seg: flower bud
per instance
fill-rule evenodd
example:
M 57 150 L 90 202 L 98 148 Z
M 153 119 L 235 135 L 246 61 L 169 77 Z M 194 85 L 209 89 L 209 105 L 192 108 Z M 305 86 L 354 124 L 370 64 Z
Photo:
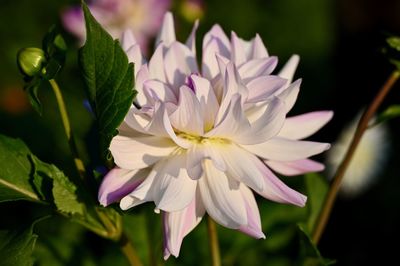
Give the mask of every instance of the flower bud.
M 17 63 L 20 70 L 23 74 L 29 77 L 33 77 L 34 76 L 39 72 L 41 71 L 43 64 L 46 60 L 44 51 L 43 50 L 39 48 L 35 48 L 31 47 L 32 48 L 26 48 L 22 49 L 18 52 L 17 59 Z

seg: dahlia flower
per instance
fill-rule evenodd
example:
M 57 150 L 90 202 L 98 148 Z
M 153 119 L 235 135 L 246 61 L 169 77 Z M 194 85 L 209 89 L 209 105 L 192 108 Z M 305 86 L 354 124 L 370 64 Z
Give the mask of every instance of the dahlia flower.
M 388 152 L 389 144 L 388 139 L 389 135 L 389 131 L 386 125 L 382 123 L 367 130 L 364 134 L 354 154 L 342 180 L 340 189 L 341 195 L 348 197 L 354 197 L 359 195 L 368 189 L 372 184 L 376 182 L 379 174 L 384 168 L 388 158 Z M 326 161 L 328 174 L 330 178 L 332 178 L 343 159 L 349 147 L 358 125 L 361 116 L 360 114 L 350 122 L 343 130 L 340 134 L 337 141 L 332 145 L 332 149 L 327 154 L 327 159 Z
M 292 83 L 292 78 L 298 62 L 298 56 L 293 56 L 277 76 L 271 74 L 277 63 L 277 58 L 269 55 L 261 39 L 257 34 L 250 42 L 240 39 L 233 31 L 229 40 L 219 25 L 213 26 L 203 39 L 201 68 L 196 61 L 195 35 L 198 23 L 196 22 L 190 35 L 184 44 L 176 40 L 172 15 L 167 13 L 157 40 L 157 46 L 153 55 L 148 62 L 144 61 L 139 47 L 130 31 L 125 32 L 121 39 L 121 43 L 131 61 L 135 63 L 136 87 L 138 94 L 136 100 L 141 109 L 132 106 L 119 130 L 119 134 L 112 139 L 110 149 L 117 166 L 106 175 L 99 191 L 99 202 L 105 206 L 120 200 L 120 208 L 125 210 L 149 201 L 155 202 L 157 212 L 161 210 L 164 229 L 164 259 L 171 255 L 178 256 L 182 240 L 200 221 L 206 212 L 218 223 L 229 228 L 236 229 L 256 238 L 264 238 L 258 208 L 252 191 L 268 199 L 278 202 L 304 206 L 307 197 L 285 185 L 270 169 L 286 175 L 294 175 L 323 169 L 323 165 L 306 158 L 320 153 L 329 148 L 329 144 L 299 140 L 312 134 L 329 121 L 333 113 L 329 111 L 314 112 L 292 117 L 286 117 L 296 100 L 300 85 L 300 79 Z
M 170 8 L 171 0 L 93 0 L 89 2 L 89 7 L 96 20 L 115 38 L 119 38 L 126 29 L 130 29 L 135 35 L 137 42 L 140 44 L 142 51 L 147 51 L 148 41 L 156 35 L 161 25 L 164 13 Z M 86 34 L 83 14 L 80 6 L 72 7 L 65 10 L 62 15 L 62 20 L 64 27 L 78 38 L 84 43 Z

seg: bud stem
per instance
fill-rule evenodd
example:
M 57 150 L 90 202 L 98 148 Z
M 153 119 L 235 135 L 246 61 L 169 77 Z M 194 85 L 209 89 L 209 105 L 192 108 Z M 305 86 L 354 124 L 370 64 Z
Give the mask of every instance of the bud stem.
M 374 115 L 381 104 L 393 86 L 400 76 L 400 72 L 398 70 L 394 70 L 382 87 L 367 109 L 363 114 L 359 122 L 351 143 L 343 160 L 336 172 L 329 191 L 324 203 L 323 208 L 318 218 L 317 223 L 313 231 L 312 240 L 317 245 L 326 226 L 334 205 L 340 186 L 341 182 L 346 171 L 351 161 L 352 157 L 355 152 L 358 145 L 363 135 L 368 128 L 369 122 Z
M 52 88 L 56 98 L 60 113 L 65 132 L 67 137 L 70 148 L 71 151 L 74 158 L 74 160 L 75 166 L 78 172 L 82 179 L 84 179 L 85 175 L 85 167 L 83 163 L 78 154 L 78 150 L 76 144 L 71 128 L 69 120 L 68 115 L 61 91 L 57 83 L 54 79 L 50 79 L 49 82 Z

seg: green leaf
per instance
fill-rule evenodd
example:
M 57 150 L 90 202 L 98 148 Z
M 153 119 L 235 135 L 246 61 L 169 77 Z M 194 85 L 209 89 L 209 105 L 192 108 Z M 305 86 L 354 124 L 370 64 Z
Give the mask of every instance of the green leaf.
M 315 245 L 312 241 L 306 230 L 300 225 L 298 227 L 298 231 L 300 246 L 298 261 L 296 265 L 311 266 L 327 266 L 331 265 L 335 263 L 335 261 L 323 258 Z
M 400 117 L 400 105 L 391 105 L 381 113 L 378 116 L 376 120 L 373 124 L 368 127 L 371 128 L 381 123 L 395 118 Z
M 109 156 L 108 149 L 111 140 L 117 133 L 116 128 L 120 125 L 129 109 L 132 104 L 136 91 L 132 88 L 134 87 L 133 64 L 128 62 L 128 58 L 116 39 L 115 42 L 112 38 L 93 17 L 85 3 L 82 3 L 86 24 L 86 43 L 81 49 L 79 55 L 79 59 L 81 67 L 87 87 L 91 104 L 96 116 L 100 133 L 100 145 L 103 157 Z
M 387 38 L 386 39 L 386 44 L 382 49 L 382 51 L 389 61 L 391 63 L 399 70 L 400 70 L 400 37 L 396 36 L 391 36 Z
M 79 200 L 76 193 L 77 188 L 56 166 L 42 162 L 30 152 L 28 148 L 21 140 L 15 139 L 0 135 L 0 201 L 27 200 L 39 202 L 53 202 L 59 211 L 68 214 L 84 214 L 84 206 Z
M 52 189 L 52 196 L 54 200 L 54 203 L 58 211 L 69 214 L 78 214 L 83 215 L 85 209 L 84 204 L 79 201 L 77 194 L 77 188 L 63 173 L 56 166 L 42 162 L 37 158 L 32 156 L 32 160 L 34 164 L 34 180 L 48 180 L 52 180 L 53 184 Z M 43 181 L 38 182 L 42 185 Z
M 313 232 L 313 230 L 324 203 L 327 194 L 329 189 L 329 185 L 325 178 L 321 175 L 314 173 L 305 175 L 305 179 L 306 185 L 308 198 L 306 207 L 308 208 L 308 217 L 305 224 L 304 229 L 309 233 Z
M 6 266 L 26 266 L 33 265 L 33 260 L 32 255 L 35 245 L 37 237 L 33 232 L 33 225 L 44 218 L 38 220 L 27 226 L 25 225 L 19 228 L 12 230 L 0 230 L 0 255 L 1 265 Z
M 36 202 L 40 202 L 42 198 L 38 194 L 35 187 L 33 185 L 31 176 L 32 170 L 32 163 L 30 159 L 31 153 L 24 143 L 20 140 L 10 138 L 0 135 L 0 202 L 18 200 L 27 200 Z

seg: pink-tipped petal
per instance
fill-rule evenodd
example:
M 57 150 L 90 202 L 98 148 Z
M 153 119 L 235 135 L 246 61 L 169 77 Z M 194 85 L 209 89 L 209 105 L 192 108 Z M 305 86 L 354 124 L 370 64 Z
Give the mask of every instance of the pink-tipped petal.
M 248 235 L 258 239 L 265 238 L 265 236 L 263 232 L 262 231 L 261 225 L 261 221 L 258 207 L 253 194 L 251 190 L 244 185 L 242 183 L 240 186 L 240 190 L 245 203 L 247 215 L 247 224 L 245 225 L 241 225 L 238 230 Z
M 189 205 L 183 209 L 179 211 L 173 212 L 163 212 L 164 253 L 164 259 L 166 260 L 171 254 L 178 258 L 183 238 L 191 232 L 200 222 L 205 213 L 205 210 L 198 192 L 197 192 L 195 197 Z
M 291 176 L 300 175 L 311 172 L 319 172 L 324 170 L 325 169 L 324 165 L 318 162 L 308 159 L 301 159 L 303 160 L 291 161 L 287 162 L 269 161 L 264 161 L 271 169 L 280 174 L 287 176 Z
M 104 178 L 99 189 L 98 198 L 101 205 L 106 206 L 118 201 L 131 192 L 142 183 L 144 179 L 148 173 L 148 169 L 140 170 L 129 170 L 123 169 L 116 167 L 109 172 Z
M 253 162 L 259 170 L 259 171 L 263 172 L 264 176 L 264 190 L 254 190 L 259 194 L 265 198 L 277 202 L 282 203 L 286 203 L 291 204 L 302 207 L 305 206 L 306 201 L 307 197 L 300 193 L 290 188 L 277 177 L 256 157 Z
M 301 139 L 306 138 L 310 136 L 319 130 L 331 120 L 333 116 L 333 111 L 315 111 L 317 112 L 312 112 L 300 115 L 287 118 L 284 125 L 282 129 L 279 133 L 279 136 L 291 139 Z

